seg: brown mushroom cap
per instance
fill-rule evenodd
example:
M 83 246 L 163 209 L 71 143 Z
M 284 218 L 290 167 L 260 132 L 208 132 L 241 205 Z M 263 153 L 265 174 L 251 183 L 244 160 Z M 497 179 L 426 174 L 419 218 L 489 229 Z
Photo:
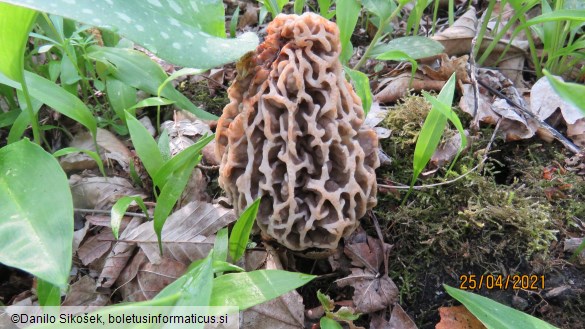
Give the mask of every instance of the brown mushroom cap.
M 237 64 L 238 76 L 229 90 L 230 103 L 226 106 L 218 124 L 216 135 L 216 154 L 221 160 L 219 183 L 231 200 L 237 213 L 241 212 L 258 197 L 262 198 L 256 222 L 264 232 L 292 250 L 301 250 L 313 247 L 327 249 L 336 247 L 341 237 L 350 234 L 359 224 L 359 219 L 376 204 L 376 182 L 375 169 L 380 165 L 377 153 L 377 136 L 373 130 L 363 127 L 364 113 L 360 100 L 346 80 L 338 58 L 341 50 L 337 25 L 315 14 L 308 13 L 301 15 L 279 15 L 268 25 L 268 36 L 255 52 L 249 54 Z

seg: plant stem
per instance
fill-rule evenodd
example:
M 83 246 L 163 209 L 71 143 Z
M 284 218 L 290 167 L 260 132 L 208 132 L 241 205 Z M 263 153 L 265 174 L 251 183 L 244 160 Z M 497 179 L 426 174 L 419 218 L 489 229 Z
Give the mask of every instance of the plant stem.
M 26 104 L 27 110 L 32 127 L 33 133 L 34 142 L 39 145 L 41 145 L 40 132 L 39 125 L 36 114 L 33 109 L 31 100 L 26 81 L 23 76 L 23 81 L 21 84 Z
M 392 19 L 398 15 L 406 3 L 399 3 L 398 7 L 394 10 L 390 16 L 380 23 L 379 27 L 371 42 L 364 53 L 362 57 L 358 62 L 353 68 L 353 70 L 358 70 L 366 61 L 370 53 L 382 35 L 384 27 L 388 25 Z

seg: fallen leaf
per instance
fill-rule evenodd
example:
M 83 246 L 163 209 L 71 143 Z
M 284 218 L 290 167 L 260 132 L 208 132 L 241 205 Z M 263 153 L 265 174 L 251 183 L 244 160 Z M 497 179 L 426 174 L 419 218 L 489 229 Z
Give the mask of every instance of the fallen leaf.
M 381 314 L 377 313 L 373 315 L 370 324 L 370 329 L 417 329 L 417 326 L 399 304 L 394 304 L 391 315 L 389 320 L 385 320 Z
M 233 210 L 224 208 L 218 205 L 202 202 L 191 202 L 167 217 L 162 233 L 162 243 L 164 256 L 187 265 L 198 259 L 204 258 L 213 246 L 214 234 L 221 228 L 226 226 L 237 219 Z M 147 222 L 129 231 L 125 241 L 136 241 L 151 263 L 159 264 L 162 259 L 159 249 L 157 237 L 152 222 Z
M 486 327 L 472 314 L 463 306 L 441 307 L 439 308 L 439 312 L 441 320 L 435 327 L 437 329 L 485 329 Z
M 69 180 L 74 206 L 77 208 L 102 209 L 111 209 L 112 205 L 120 198 L 127 195 L 138 196 L 145 198 L 146 196 L 142 191 L 133 187 L 129 180 L 119 177 L 85 177 L 77 175 L 72 175 Z
M 96 281 L 87 274 L 71 285 L 61 306 L 104 306 L 109 304 L 109 295 L 96 292 Z

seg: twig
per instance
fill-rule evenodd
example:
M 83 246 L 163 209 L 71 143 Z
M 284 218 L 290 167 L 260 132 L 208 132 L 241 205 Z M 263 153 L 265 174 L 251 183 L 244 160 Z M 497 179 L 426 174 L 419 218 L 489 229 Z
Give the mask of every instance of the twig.
M 478 83 L 485 88 L 490 92 L 503 99 L 509 104 L 519 110 L 525 115 L 536 121 L 541 127 L 545 129 L 556 139 L 560 142 L 568 149 L 575 154 L 579 154 L 583 151 L 577 146 L 565 137 L 559 132 L 547 123 L 541 120 L 533 113 L 529 111 L 506 96 L 488 85 L 480 80 L 478 80 Z
M 485 153 L 481 161 L 475 166 L 471 169 L 465 173 L 451 180 L 434 184 L 413 186 L 412 189 L 417 190 L 451 184 L 465 177 L 479 168 L 487 161 L 487 156 L 492 144 L 495 139 L 496 133 L 498 131 L 501 120 L 500 118 L 497 123 L 491 138 L 487 146 L 486 145 Z M 397 186 L 388 185 L 382 184 L 377 184 L 378 187 L 390 189 L 401 189 L 406 190 L 410 189 L 410 186 L 402 184 Z

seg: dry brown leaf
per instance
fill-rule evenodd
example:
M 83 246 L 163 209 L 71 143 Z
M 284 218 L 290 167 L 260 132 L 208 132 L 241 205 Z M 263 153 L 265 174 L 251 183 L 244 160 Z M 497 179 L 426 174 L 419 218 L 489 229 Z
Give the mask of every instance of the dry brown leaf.
M 129 169 L 129 162 L 132 161 L 132 154 L 124 144 L 112 133 L 104 129 L 98 128 L 97 133 L 96 141 L 100 149 L 100 158 L 106 163 L 112 160 L 117 162 L 126 173 Z M 66 172 L 76 170 L 93 169 L 98 166 L 93 159 L 84 153 L 71 153 L 61 158 L 60 163 L 62 167 Z M 73 137 L 75 138 L 70 142 L 70 147 L 74 147 L 85 150 L 96 151 L 92 135 L 88 132 L 83 132 Z
M 578 146 L 585 147 L 585 116 L 580 110 L 563 100 L 553 89 L 546 77 L 542 77 L 533 85 L 530 95 L 530 111 L 535 114 L 542 121 L 549 119 L 556 111 L 560 111 L 562 119 L 567 128 L 567 134 Z
M 214 234 L 221 228 L 226 226 L 237 219 L 232 210 L 208 203 L 200 202 L 191 202 L 168 217 L 163 228 L 162 236 L 163 256 L 176 260 L 184 264 L 190 264 L 193 260 L 204 258 L 213 246 Z M 152 264 L 157 264 L 162 260 L 159 249 L 157 237 L 154 230 L 152 222 L 147 222 L 130 231 L 125 241 L 136 241 Z
M 453 73 L 456 73 L 457 81 L 464 83 L 470 83 L 470 81 L 467 68 L 467 64 L 469 56 L 465 55 L 460 57 L 453 57 L 449 58 L 446 54 L 442 53 L 440 57 L 440 61 L 437 68 L 435 68 L 429 65 L 421 65 L 419 68 L 426 76 L 432 80 L 441 81 L 447 81 Z
M 109 304 L 109 295 L 96 292 L 96 281 L 88 275 L 86 275 L 71 285 L 61 306 L 104 306 Z
M 120 197 L 131 195 L 146 198 L 142 191 L 133 187 L 129 180 L 119 177 L 85 177 L 77 175 L 72 175 L 69 180 L 74 204 L 75 208 L 104 209 L 111 209 L 111 207 Z
M 441 320 L 435 327 L 437 329 L 485 329 L 486 327 L 472 314 L 463 306 L 441 307 L 439 308 L 439 312 Z
M 388 256 L 391 245 L 383 244 L 378 240 L 366 235 L 363 229 L 358 228 L 358 230 L 348 237 L 345 244 L 344 253 L 352 260 L 351 265 L 360 267 L 353 267 L 349 276 L 335 281 L 341 287 L 350 286 L 354 287 L 354 293 L 352 297 L 356 311 L 362 313 L 369 313 L 381 310 L 386 308 L 397 301 L 398 289 L 394 282 L 389 278 L 387 274 L 380 270 Z
M 243 328 L 272 329 L 290 329 L 303 328 L 304 322 L 304 309 L 303 300 L 299 293 L 294 290 L 267 302 L 250 308 L 245 311 L 242 316 L 243 320 Z M 283 268 L 277 255 L 275 250 L 271 247 L 267 246 L 268 253 L 264 268 L 270 270 L 282 270 Z
M 140 301 L 149 300 L 156 296 L 160 291 L 179 277 L 186 271 L 187 267 L 185 264 L 168 258 L 161 258 L 159 264 L 151 264 L 141 250 L 134 257 L 131 262 L 120 275 L 116 282 L 124 300 L 125 301 L 135 302 Z
M 258 24 L 258 17 L 259 7 L 251 2 L 247 2 L 245 9 L 245 11 L 241 14 L 240 14 L 238 22 L 238 29 L 242 29 L 248 27 Z
M 182 194 L 177 206 L 181 206 L 190 202 L 198 201 L 205 202 L 209 202 L 210 198 L 206 192 L 207 184 L 207 179 L 200 169 L 196 168 L 193 171 L 185 189 Z
M 391 103 L 395 102 L 406 94 L 408 89 L 411 89 L 415 91 L 428 90 L 440 91 L 446 82 L 447 81 L 435 81 L 428 78 L 417 72 L 411 86 L 409 85 L 411 78 L 411 71 L 402 73 L 395 77 L 387 78 L 381 83 L 379 88 L 383 87 L 374 97 L 375 100 L 380 103 Z
M 105 261 L 103 269 L 98 279 L 98 285 L 101 287 L 108 288 L 112 286 L 130 259 L 136 247 L 136 244 L 119 241 L 116 242 Z M 125 240 L 129 232 L 144 222 L 143 218 L 138 217 L 134 217 L 123 231 L 119 239 L 121 240 Z
M 80 259 L 84 265 L 88 265 L 92 263 L 96 260 L 105 255 L 110 249 L 113 243 L 113 234 L 110 228 L 105 228 L 100 231 L 97 235 L 92 236 L 82 243 L 79 248 L 77 253 Z
M 430 161 L 433 166 L 437 167 L 441 167 L 447 163 L 450 163 L 455 157 L 459 151 L 461 143 L 461 135 L 456 132 L 449 138 L 440 145 L 435 151 L 432 156 Z M 464 130 L 465 135 L 469 141 L 470 136 L 468 131 Z M 467 149 L 472 142 L 468 142 L 466 147 Z M 462 152 L 466 150 L 464 149 Z
M 370 329 L 417 329 L 417 326 L 399 304 L 394 304 L 392 311 L 391 316 L 389 320 L 385 320 L 383 316 L 377 313 L 373 315 L 370 324 Z

